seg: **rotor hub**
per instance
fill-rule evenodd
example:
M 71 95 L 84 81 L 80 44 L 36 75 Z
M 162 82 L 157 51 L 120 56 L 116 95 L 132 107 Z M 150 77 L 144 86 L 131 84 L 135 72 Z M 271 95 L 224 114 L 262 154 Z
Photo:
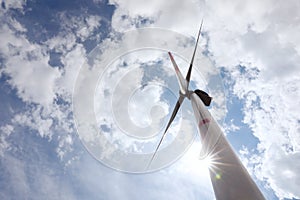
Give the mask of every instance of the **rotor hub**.
M 193 91 L 189 90 L 184 94 L 180 91 L 179 90 L 179 95 L 185 97 L 187 97 L 190 101 L 191 94 L 195 92 Z

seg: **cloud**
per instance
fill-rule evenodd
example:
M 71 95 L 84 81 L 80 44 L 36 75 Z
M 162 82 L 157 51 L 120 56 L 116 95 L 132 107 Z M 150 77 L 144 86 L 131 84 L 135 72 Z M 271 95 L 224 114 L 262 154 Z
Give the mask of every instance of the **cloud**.
M 12 132 L 13 132 L 14 128 L 13 126 L 9 125 L 4 125 L 6 126 L 1 126 L 0 129 L 1 134 L 0 135 L 0 157 L 3 156 L 4 156 L 4 152 L 11 147 L 10 146 L 10 145 L 8 141 L 7 140 L 7 139 Z
M 76 199 L 75 191 L 70 185 L 66 175 L 63 174 L 59 164 L 55 157 L 51 157 L 47 151 L 49 147 L 47 142 L 42 146 L 38 146 L 42 144 L 37 144 L 35 136 L 28 134 L 25 140 L 21 134 L 18 139 L 22 138 L 23 141 L 18 143 L 19 147 L 14 147 L 13 151 L 9 152 L 5 156 L 0 158 L 1 162 L 0 168 L 2 173 L 0 174 L 1 180 L 1 184 L 0 197 L 3 199 L 19 198 L 34 199 L 43 199 L 47 198 L 56 199 Z M 48 196 L 51 192 L 51 197 Z
M 61 139 L 57 148 L 58 156 L 62 158 L 65 153 L 72 151 L 72 139 L 75 135 L 74 126 L 71 116 L 72 111 L 71 102 L 71 98 L 74 84 L 78 72 L 82 64 L 85 60 L 85 49 L 83 45 L 76 42 L 76 37 L 88 37 L 87 32 L 79 34 L 70 31 L 71 27 L 66 27 L 57 35 L 42 43 L 33 42 L 28 39 L 26 35 L 28 26 L 21 24 L 8 12 L 6 18 L 1 18 L 2 24 L 0 28 L 1 42 L 0 46 L 1 64 L 1 76 L 4 75 L 8 77 L 8 82 L 16 94 L 27 106 L 22 109 L 11 118 L 11 122 L 8 126 L 19 126 L 26 127 L 37 132 L 41 137 Z M 77 17 L 78 23 L 74 25 L 79 32 L 85 26 L 89 32 L 93 32 L 95 28 L 99 27 L 99 16 L 85 16 Z M 60 57 L 63 67 L 57 66 L 51 66 L 49 63 L 51 59 L 50 54 L 52 51 L 60 53 Z M 10 135 L 1 137 L 1 152 L 4 152 L 10 148 L 10 143 L 6 138 L 10 137 Z M 70 24 L 73 19 L 62 18 L 62 24 Z M 78 22 L 85 22 L 87 23 L 81 24 Z M 63 136 L 67 133 L 69 135 Z
M 56 79 L 60 76 L 60 71 L 56 68 L 51 68 L 48 64 L 49 57 L 46 53 L 45 49 L 35 44 L 31 44 L 24 36 L 19 36 L 11 29 L 5 24 L 2 27 L 2 36 L 0 50 L 4 56 L 5 64 L 5 69 L 1 72 L 7 74 L 11 79 L 7 80 L 12 86 L 16 88 L 19 96 L 23 101 L 27 101 L 44 105 L 45 106 L 51 104 L 55 96 L 54 87 Z
M 262 161 L 262 163 L 260 167 L 255 170 L 260 171 L 258 172 L 264 176 L 261 178 L 267 178 L 270 186 L 275 192 L 277 196 L 281 199 L 286 198 L 300 198 L 300 193 L 297 186 L 300 184 L 300 180 L 299 171 L 300 163 L 296 161 L 300 160 L 300 153 L 296 152 L 288 153 L 279 146 L 277 144 L 273 144 L 268 150 L 263 157 L 267 160 Z
M 161 1 L 157 0 L 146 3 L 135 0 L 125 1 L 113 0 L 108 3 L 116 5 L 116 9 L 113 16 L 112 21 L 112 26 L 115 30 L 120 31 L 125 31 L 132 28 L 141 27 L 152 25 L 152 26 L 161 27 L 169 29 L 176 30 L 182 33 L 187 33 L 192 35 L 196 35 L 197 30 L 199 27 L 202 13 L 200 13 L 201 9 L 197 2 L 191 0 L 182 2 L 177 0 L 165 1 Z
M 25 6 L 26 1 L 10 0 L 3 0 L 2 3 L 2 8 L 4 7 L 5 10 L 12 9 L 16 9 L 23 10 L 24 4 Z
M 76 38 L 82 40 L 80 41 L 84 41 L 87 39 L 91 39 L 91 37 L 94 37 L 94 31 L 100 28 L 102 20 L 106 20 L 98 15 L 80 14 L 82 15 L 70 15 L 69 13 L 63 12 L 58 14 L 61 21 L 61 27 L 63 31 L 59 34 L 65 33 L 69 33 L 67 34 L 73 33 L 76 37 Z M 98 33 L 96 37 L 100 37 L 100 34 Z
M 261 180 L 267 179 L 267 180 L 280 198 L 288 197 L 289 198 L 299 198 L 299 194 L 294 189 L 294 184 L 287 184 L 283 186 L 280 182 L 284 182 L 287 178 L 283 173 L 277 173 L 275 176 L 274 172 L 278 172 L 284 169 L 284 166 L 278 164 L 279 160 L 285 160 L 285 168 L 288 168 L 292 174 L 299 174 L 299 170 L 295 166 L 299 165 L 297 158 L 292 161 L 289 158 L 294 158 L 299 152 L 300 139 L 298 135 L 299 131 L 299 121 L 300 117 L 297 111 L 298 106 L 300 106 L 298 102 L 293 100 L 295 98 L 299 98 L 298 84 L 300 80 L 296 79 L 281 83 L 274 81 L 266 83 L 262 83 L 260 80 L 254 81 L 248 89 L 249 90 L 244 91 L 243 96 L 246 100 L 244 122 L 250 125 L 253 131 L 253 133 L 260 141 L 257 148 L 260 150 L 262 159 L 260 160 L 263 167 L 261 168 Z M 278 155 L 276 159 L 274 161 L 274 155 Z M 243 85 L 244 87 L 248 85 Z

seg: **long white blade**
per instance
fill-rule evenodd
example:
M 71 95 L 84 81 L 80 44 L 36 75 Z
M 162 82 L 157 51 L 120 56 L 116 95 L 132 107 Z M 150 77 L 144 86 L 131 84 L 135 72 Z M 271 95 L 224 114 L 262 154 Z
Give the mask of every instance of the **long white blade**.
M 154 153 L 147 167 L 148 170 L 150 166 L 160 146 L 168 130 L 168 129 L 175 118 L 178 111 L 184 99 L 184 96 L 180 96 L 175 106 L 170 119 L 164 132 Z
M 171 53 L 172 52 L 168 52 L 169 56 L 171 60 L 176 73 L 176 74 L 180 88 L 180 90 L 182 94 L 186 94 L 187 90 L 187 82 L 184 78 L 175 61 Z
M 188 88 L 190 80 L 191 74 L 193 63 L 197 48 L 200 36 L 203 23 L 203 21 L 202 19 L 201 25 L 199 29 L 199 30 L 198 34 L 197 39 L 194 50 L 190 64 L 188 72 L 186 76 L 187 85 L 187 89 Z

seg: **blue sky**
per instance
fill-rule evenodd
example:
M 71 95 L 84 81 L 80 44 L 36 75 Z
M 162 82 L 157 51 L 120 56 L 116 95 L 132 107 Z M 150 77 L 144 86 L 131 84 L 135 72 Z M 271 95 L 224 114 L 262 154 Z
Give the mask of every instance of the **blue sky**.
M 215 199 L 208 173 L 202 160 L 198 160 L 200 145 L 189 103 L 185 102 L 163 145 L 176 152 L 165 162 L 166 167 L 151 173 L 127 173 L 119 171 L 133 168 L 143 162 L 134 157 L 153 151 L 172 110 L 178 94 L 178 85 L 166 51 L 172 50 L 181 70 L 185 75 L 201 19 L 204 18 L 203 31 L 192 77 L 191 89 L 203 88 L 211 93 L 215 102 L 210 108 L 211 113 L 219 122 L 236 152 L 267 199 L 300 199 L 299 187 L 300 147 L 299 83 L 300 39 L 299 2 L 295 0 L 287 2 L 282 0 L 254 1 L 249 0 L 241 2 L 236 0 L 216 1 L 162 1 L 112 0 L 108 2 L 100 0 L 52 1 L 48 0 L 34 1 L 2 0 L 0 11 L 0 164 L 0 199 L 141 199 L 205 199 Z M 90 132 L 82 136 L 77 120 L 87 120 L 89 116 L 78 119 L 76 113 L 86 111 L 93 107 L 97 125 L 109 143 L 113 143 L 115 148 L 130 155 L 124 165 L 131 163 L 130 167 L 112 165 L 119 155 L 104 147 L 99 155 L 91 147 L 103 144 Z M 82 90 L 78 99 L 77 92 L 83 82 L 87 88 L 98 90 Z M 85 67 L 97 70 L 97 74 L 84 74 Z M 186 139 L 184 145 L 173 143 L 180 136 Z M 93 78 L 85 81 L 85 75 Z M 149 138 L 149 133 L 158 134 Z M 84 103 L 77 107 L 77 102 Z

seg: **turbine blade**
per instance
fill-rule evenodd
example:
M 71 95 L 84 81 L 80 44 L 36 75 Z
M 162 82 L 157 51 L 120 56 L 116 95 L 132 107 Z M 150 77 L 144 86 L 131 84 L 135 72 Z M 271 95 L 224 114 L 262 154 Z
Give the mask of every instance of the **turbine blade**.
M 176 73 L 177 78 L 179 83 L 181 93 L 184 94 L 186 94 L 187 90 L 187 83 L 178 67 L 171 53 L 172 52 L 168 52 L 170 58 Z
M 147 167 L 148 170 L 150 166 L 160 146 L 168 130 L 168 129 L 173 121 L 182 103 L 184 99 L 184 96 L 180 96 L 175 106 L 170 119 L 164 132 L 162 136 L 154 153 Z
M 198 34 L 196 43 L 192 57 L 189 68 L 187 75 L 186 74 L 187 88 L 188 88 L 190 80 L 192 68 L 194 60 L 195 54 L 197 49 L 199 38 L 200 36 L 203 23 L 203 19 L 202 18 L 201 26 L 200 26 Z

